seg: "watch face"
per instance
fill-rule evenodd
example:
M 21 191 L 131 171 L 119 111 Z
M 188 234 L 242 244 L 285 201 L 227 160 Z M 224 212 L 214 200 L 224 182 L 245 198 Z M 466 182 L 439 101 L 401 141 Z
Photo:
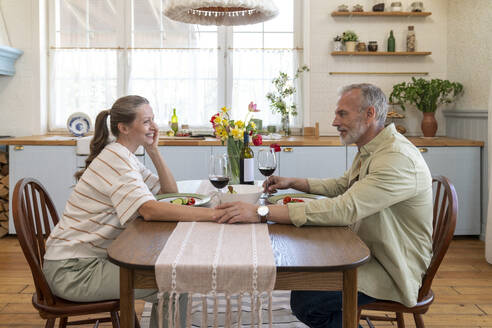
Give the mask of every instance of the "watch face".
M 257 211 L 258 215 L 262 216 L 266 216 L 269 212 L 269 208 L 266 206 L 260 206 Z

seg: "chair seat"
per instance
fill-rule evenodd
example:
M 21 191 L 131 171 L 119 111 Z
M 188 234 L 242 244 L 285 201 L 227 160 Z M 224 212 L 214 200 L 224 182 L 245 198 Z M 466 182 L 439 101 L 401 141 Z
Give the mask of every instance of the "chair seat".
M 95 302 L 72 302 L 61 298 L 55 297 L 56 301 L 55 305 L 49 305 L 38 302 L 38 298 L 36 293 L 34 293 L 32 299 L 33 306 L 39 311 L 41 317 L 45 319 L 63 316 L 71 316 L 86 315 L 101 312 L 112 312 L 119 311 L 120 305 L 118 300 L 111 300 Z
M 434 295 L 431 289 L 428 294 L 420 301 L 416 305 L 412 307 L 408 307 L 398 302 L 390 301 L 378 301 L 364 305 L 359 308 L 362 310 L 382 311 L 395 312 L 399 312 L 412 313 L 423 314 L 427 312 L 429 307 L 434 300 Z

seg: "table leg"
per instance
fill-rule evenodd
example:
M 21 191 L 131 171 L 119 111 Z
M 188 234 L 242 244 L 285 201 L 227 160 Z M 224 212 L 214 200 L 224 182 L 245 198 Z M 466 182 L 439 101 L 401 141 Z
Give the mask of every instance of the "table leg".
M 343 271 L 343 328 L 358 328 L 357 317 L 357 310 L 358 306 L 357 299 L 357 268 Z
M 120 267 L 120 328 L 134 328 L 135 321 L 134 297 L 134 286 L 133 282 L 134 274 L 133 270 L 122 267 Z

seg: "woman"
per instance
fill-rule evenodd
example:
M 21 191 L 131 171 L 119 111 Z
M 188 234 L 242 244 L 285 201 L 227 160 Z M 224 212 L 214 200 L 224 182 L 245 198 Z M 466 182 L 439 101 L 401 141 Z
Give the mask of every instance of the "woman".
M 223 210 L 182 206 L 156 201 L 154 195 L 158 193 L 177 193 L 177 186 L 172 174 L 158 150 L 158 128 L 155 122 L 152 109 L 145 98 L 138 96 L 127 96 L 116 100 L 111 109 L 101 111 L 96 118 L 95 131 L 90 148 L 91 152 L 86 161 L 86 168 L 75 174 L 78 181 L 68 200 L 62 217 L 48 238 L 43 270 L 54 294 L 67 300 L 85 302 L 119 298 L 119 267 L 109 262 L 107 258 L 107 249 L 124 229 L 128 222 L 140 215 L 146 220 L 181 221 L 214 221 L 221 215 Z M 135 297 L 154 303 L 151 318 L 151 327 L 157 327 L 157 290 L 135 290 Z M 133 154 L 142 145 L 156 168 L 158 176 L 152 174 Z M 117 141 L 111 142 L 107 121 L 110 116 L 110 128 Z M 186 307 L 185 301 L 180 299 L 180 306 Z

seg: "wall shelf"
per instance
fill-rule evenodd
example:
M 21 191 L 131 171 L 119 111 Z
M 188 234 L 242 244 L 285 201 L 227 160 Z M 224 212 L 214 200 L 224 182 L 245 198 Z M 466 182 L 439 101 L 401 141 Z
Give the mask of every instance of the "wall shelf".
M 0 75 L 14 76 L 13 75 L 15 74 L 15 69 L 14 64 L 18 57 L 23 54 L 23 51 L 18 49 L 7 46 L 4 46 L 0 45 Z
M 331 16 L 342 16 L 346 17 L 359 16 L 366 17 L 375 16 L 398 17 L 422 17 L 429 16 L 433 13 L 429 12 L 374 12 L 370 11 L 364 12 L 341 12 L 335 11 L 333 12 L 332 12 Z
M 333 51 L 330 55 L 337 56 L 424 56 L 431 55 L 432 52 L 386 52 L 378 51 L 374 52 L 364 51 L 360 52 L 356 51 L 352 52 L 344 51 Z

